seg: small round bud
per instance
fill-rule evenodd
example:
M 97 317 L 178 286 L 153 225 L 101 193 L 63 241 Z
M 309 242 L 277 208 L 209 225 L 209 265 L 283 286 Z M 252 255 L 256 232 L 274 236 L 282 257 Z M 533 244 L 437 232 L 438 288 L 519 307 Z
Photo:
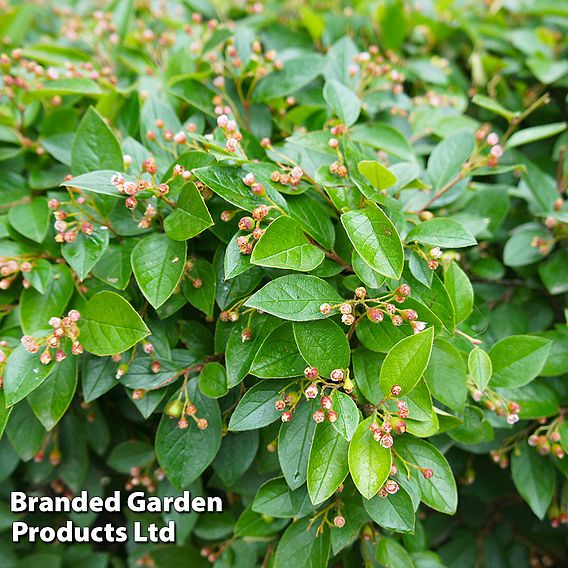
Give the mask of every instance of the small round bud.
M 422 475 L 423 473 L 424 478 L 429 479 L 433 477 L 434 473 L 434 472 L 432 469 L 428 468 L 422 470 Z
M 344 378 L 344 373 L 342 369 L 334 369 L 330 374 L 330 376 L 331 380 L 336 381 L 338 382 L 343 380 Z
M 322 314 L 327 315 L 332 311 L 332 307 L 330 304 L 326 303 L 322 304 L 321 304 L 319 309 Z
M 208 426 L 208 422 L 205 418 L 201 418 L 197 420 L 197 428 L 201 430 L 205 430 Z
M 40 356 L 40 362 L 44 365 L 46 365 L 50 363 L 52 359 L 50 354 L 49 351 L 44 351 Z
M 241 218 L 238 224 L 238 228 L 243 231 L 251 231 L 254 227 L 255 223 L 253 218 L 247 216 L 242 218 Z
M 366 297 L 367 291 L 365 287 L 357 287 L 355 291 L 355 296 L 360 299 L 364 299 Z
M 319 409 L 314 412 L 312 416 L 313 420 L 317 423 L 321 423 L 325 421 L 325 414 L 323 410 Z
M 339 309 L 342 314 L 351 314 L 352 312 L 352 307 L 351 305 L 347 303 L 344 303 L 340 305 Z
M 285 401 L 283 400 L 277 400 L 275 404 L 275 408 L 279 411 L 283 411 L 285 409 L 286 405 Z
M 307 399 L 313 399 L 317 397 L 319 392 L 319 391 L 318 387 L 316 383 L 312 383 L 305 389 L 304 393 Z
M 331 397 L 327 396 L 322 396 L 320 400 L 320 403 L 323 409 L 328 410 L 332 408 L 333 403 Z
M 71 320 L 71 321 L 75 322 L 79 321 L 80 317 L 80 312 L 76 310 L 71 310 L 68 312 L 68 316 Z
M 399 486 L 397 482 L 393 480 L 389 480 L 385 485 L 385 490 L 390 494 L 394 494 L 398 492 L 399 488 Z
M 500 145 L 496 144 L 497 145 L 492 146 L 490 150 L 490 155 L 497 159 L 501 157 L 503 154 L 503 149 Z
M 251 186 L 255 183 L 255 177 L 253 173 L 252 172 L 248 172 L 242 180 L 244 184 L 250 187 Z
M 304 375 L 307 379 L 312 380 L 316 379 L 318 376 L 318 369 L 315 367 L 307 367 L 304 371 Z
M 396 290 L 396 294 L 407 297 L 411 295 L 411 289 L 409 285 L 407 284 L 401 284 Z
M 135 389 L 132 394 L 133 401 L 134 400 L 140 400 L 144 397 L 145 393 L 146 392 L 142 389 Z
M 265 205 L 261 205 L 257 207 L 252 211 L 252 215 L 255 220 L 262 220 L 269 212 L 269 207 Z
M 150 367 L 152 372 L 155 373 L 159 373 L 161 369 L 161 365 L 159 361 L 153 361 Z
M 253 183 L 251 187 L 251 189 L 252 193 L 260 197 L 266 195 L 266 191 L 264 186 L 262 184 L 258 183 Z
M 391 388 L 391 394 L 395 397 L 396 397 L 400 396 L 402 390 L 400 386 L 398 385 L 393 385 Z
M 384 318 L 384 313 L 378 308 L 371 308 L 367 310 L 367 316 L 370 321 L 374 323 L 380 323 Z
M 289 411 L 285 411 L 281 416 L 282 423 L 283 422 L 290 422 L 292 419 L 292 413 Z
M 335 411 L 331 410 L 327 412 L 327 419 L 330 420 L 328 421 L 333 423 L 336 422 L 338 419 L 338 415 Z
M 379 442 L 382 447 L 387 449 L 392 447 L 394 442 L 392 435 L 387 433 L 380 438 L 380 442 Z
M 333 523 L 336 528 L 342 528 L 345 524 L 345 519 L 343 516 L 339 515 L 338 515 L 333 519 Z

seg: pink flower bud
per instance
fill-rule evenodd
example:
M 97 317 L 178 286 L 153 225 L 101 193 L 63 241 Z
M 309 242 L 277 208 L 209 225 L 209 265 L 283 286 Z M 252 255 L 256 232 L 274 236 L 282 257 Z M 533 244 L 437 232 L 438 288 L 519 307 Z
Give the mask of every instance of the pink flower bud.
M 46 365 L 50 363 L 52 359 L 50 354 L 49 351 L 44 351 L 40 356 L 40 362 L 44 365 Z
M 330 304 L 326 303 L 322 304 L 321 304 L 319 309 L 322 314 L 327 315 L 332 311 L 332 307 Z
M 75 322 L 79 321 L 79 320 L 81 316 L 79 311 L 75 310 L 71 310 L 68 312 L 68 316 L 71 320 L 71 321 Z
M 338 515 L 333 519 L 333 523 L 336 528 L 342 528 L 345 524 L 345 519 L 343 516 L 339 515 Z
M 490 155 L 496 158 L 500 158 L 503 154 L 503 148 L 499 145 L 498 144 L 491 147 L 490 151 Z
M 136 198 L 132 196 L 130 197 L 128 197 L 125 201 L 125 205 L 127 208 L 132 210 L 135 209 L 138 203 Z
M 336 381 L 338 382 L 343 380 L 344 376 L 344 373 L 342 369 L 334 369 L 330 374 L 330 376 L 331 380 Z
M 304 371 L 304 375 L 307 379 L 312 380 L 316 379 L 318 376 L 318 369 L 314 367 L 307 367 Z
M 314 412 L 312 416 L 313 420 L 317 423 L 321 423 L 325 421 L 325 414 L 323 410 L 319 409 Z
M 56 351 L 55 358 L 56 362 L 61 362 L 66 359 L 67 355 L 66 354 L 63 350 L 60 349 Z
M 487 136 L 486 141 L 490 146 L 494 146 L 499 143 L 499 136 L 494 132 L 492 132 Z
M 255 181 L 255 177 L 253 173 L 251 171 L 244 176 L 242 180 L 245 185 L 250 187 Z
M 332 408 L 333 402 L 332 404 L 332 399 L 328 396 L 322 396 L 320 402 L 322 408 L 326 410 L 330 410 Z
M 399 486 L 397 482 L 393 480 L 389 480 L 385 485 L 385 490 L 390 494 L 394 494 L 398 492 L 399 488 Z
M 355 322 L 355 317 L 351 314 L 343 314 L 341 318 L 342 322 L 346 325 L 350 326 L 351 325 Z
M 74 355 L 78 355 L 83 353 L 83 346 L 78 342 L 73 342 L 72 347 L 72 354 Z

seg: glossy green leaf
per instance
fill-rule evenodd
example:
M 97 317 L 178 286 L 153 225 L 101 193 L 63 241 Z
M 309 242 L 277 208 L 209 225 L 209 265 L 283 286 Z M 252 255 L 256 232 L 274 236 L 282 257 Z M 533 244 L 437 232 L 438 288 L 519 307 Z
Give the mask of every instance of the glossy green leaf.
M 380 191 L 390 188 L 397 182 L 396 176 L 392 173 L 378 161 L 361 161 L 358 165 L 358 170 L 371 184 L 374 188 Z
M 484 391 L 488 384 L 492 374 L 492 362 L 490 356 L 482 348 L 475 348 L 470 353 L 468 359 L 468 366 L 470 374 L 475 384 L 479 390 Z
M 77 357 L 69 355 L 64 361 L 56 363 L 46 379 L 35 389 L 30 394 L 27 399 L 34 413 L 47 431 L 52 430 L 61 419 L 67 410 L 74 396 L 78 379 L 78 362 Z
M 137 282 L 143 294 L 153 307 L 158 308 L 170 297 L 178 285 L 184 272 L 186 254 L 186 243 L 172 240 L 165 234 L 153 234 L 140 241 L 132 251 L 132 268 Z
M 317 535 L 318 524 L 314 522 L 310 527 L 310 518 L 305 518 L 296 521 L 291 524 L 284 533 L 278 543 L 273 566 L 276 568 L 286 568 L 290 566 L 305 566 L 311 568 L 327 568 L 330 551 L 330 540 L 329 529 L 325 528 L 323 534 Z
M 8 359 L 4 375 L 4 384 L 3 388 L 7 406 L 11 406 L 22 400 L 35 389 L 39 387 L 53 371 L 56 364 L 53 360 L 50 364 L 44 365 L 40 362 L 39 355 L 30 353 L 20 344 L 12 353 Z
M 118 141 L 100 114 L 94 107 L 89 107 L 77 129 L 71 149 L 71 159 L 72 171 L 73 175 L 83 174 L 97 170 L 113 170 L 120 171 L 124 168 L 122 152 Z
M 516 447 L 512 454 L 511 463 L 511 472 L 514 484 L 520 494 L 538 518 L 543 520 L 555 492 L 556 476 L 553 464 L 538 454 L 535 449 L 530 447 L 526 442 Z
M 449 248 L 459 248 L 471 246 L 477 244 L 475 237 L 464 227 L 459 223 L 451 219 L 445 218 L 436 218 L 421 223 L 417 225 L 406 235 L 406 242 L 414 241 L 434 246 Z
M 125 351 L 146 337 L 150 332 L 140 316 L 125 299 L 113 292 L 103 291 L 92 297 L 85 305 L 81 312 L 81 318 L 79 322 L 80 334 L 80 340 L 85 350 L 96 355 L 111 355 Z
M 415 523 L 415 514 L 413 505 L 409 495 L 401 486 L 399 490 L 394 494 L 383 497 L 376 495 L 371 499 L 362 501 L 365 509 L 375 523 L 384 528 L 398 532 L 404 533 L 413 531 Z
M 323 303 L 337 304 L 342 300 L 339 294 L 325 281 L 313 276 L 292 274 L 275 279 L 267 284 L 246 301 L 245 306 L 256 308 L 281 318 L 293 321 L 307 321 L 325 318 L 319 309 Z
M 109 242 L 109 230 L 105 227 L 96 227 L 91 235 L 87 235 L 80 231 L 76 238 L 72 243 L 62 245 L 62 254 L 69 265 L 75 272 L 81 281 L 84 280 L 107 250 Z
M 309 366 L 316 367 L 321 375 L 328 377 L 334 369 L 348 369 L 350 361 L 350 347 L 344 332 L 333 320 L 326 320 L 307 322 L 297 322 L 293 325 L 296 342 L 300 353 Z
M 240 431 L 261 428 L 275 421 L 280 418 L 281 414 L 275 407 L 275 403 L 282 398 L 282 390 L 288 383 L 287 381 L 275 380 L 268 380 L 257 383 L 247 391 L 239 402 L 234 412 L 232 413 L 229 425 L 229 430 Z
M 164 220 L 164 229 L 166 233 L 172 240 L 179 241 L 187 240 L 199 234 L 214 223 L 201 195 L 193 182 L 184 185 L 179 196 L 175 210 Z
M 387 479 L 391 466 L 391 453 L 389 449 L 384 448 L 375 440 L 369 429 L 369 425 L 373 420 L 372 416 L 360 423 L 349 445 L 348 459 L 351 476 L 360 493 L 367 499 L 371 499 L 378 491 Z
M 40 243 L 45 239 L 48 230 L 51 215 L 45 198 L 41 197 L 34 197 L 31 202 L 11 207 L 8 212 L 8 218 L 12 227 L 21 234 L 34 241 Z
M 282 472 L 290 488 L 295 490 L 306 482 L 308 471 L 308 462 L 316 428 L 316 424 L 312 417 L 313 413 L 318 407 L 314 401 L 301 400 L 296 408 L 291 422 L 282 424 L 278 439 L 278 456 Z
M 428 364 L 432 348 L 434 335 L 432 327 L 424 331 L 405 338 L 398 342 L 388 353 L 382 365 L 379 379 L 382 393 L 390 393 L 392 387 L 396 385 L 400 386 L 402 395 L 406 394 L 411 391 L 422 376 Z
M 309 457 L 307 476 L 307 486 L 311 501 L 315 505 L 324 501 L 332 495 L 345 479 L 349 473 L 348 456 L 349 442 L 333 427 L 332 423 L 326 421 L 317 425 Z
M 337 80 L 331 79 L 325 82 L 323 90 L 323 96 L 335 115 L 348 127 L 354 124 L 358 119 L 361 109 L 361 103 L 358 97 L 353 91 Z
M 296 377 L 302 375 L 307 364 L 299 352 L 296 342 L 293 327 L 291 323 L 286 323 L 276 328 L 268 335 L 255 355 L 252 365 L 249 372 L 255 376 L 262 378 L 277 378 Z
M 321 264 L 325 256 L 322 250 L 310 243 L 297 223 L 289 217 L 281 216 L 270 224 L 254 247 L 251 259 L 252 264 L 266 267 L 295 270 L 305 272 L 311 271 Z
M 226 371 L 222 364 L 211 362 L 204 365 L 204 366 L 200 373 L 198 382 L 200 391 L 206 396 L 213 398 L 219 398 L 223 396 L 228 392 Z
M 523 335 L 505 337 L 490 348 L 488 353 L 492 364 L 492 370 L 491 385 L 495 387 L 517 387 L 527 384 L 537 376 L 542 370 L 551 347 L 551 342 L 543 338 Z
M 156 436 L 156 454 L 158 462 L 173 485 L 180 488 L 184 488 L 191 484 L 205 469 L 212 462 L 221 444 L 221 415 L 217 402 L 201 395 L 197 386 L 197 381 L 193 380 L 188 383 L 189 394 L 193 403 L 199 408 L 199 418 L 205 418 L 208 422 L 207 428 L 201 431 L 193 420 L 189 420 L 189 427 L 181 430 L 177 425 L 177 421 L 163 414 Z
M 363 209 L 351 211 L 342 215 L 341 220 L 349 238 L 355 249 L 361 257 L 372 269 L 389 278 L 399 278 L 402 272 L 404 259 L 402 244 L 396 228 L 380 208 L 375 203 L 370 203 Z
M 412 463 L 419 464 L 421 468 L 433 469 L 433 476 L 427 480 L 417 469 L 410 473 L 416 477 L 420 491 L 421 500 L 430 507 L 443 513 L 454 514 L 457 506 L 457 492 L 456 485 L 452 471 L 446 459 L 435 447 L 427 442 L 408 436 L 404 436 L 396 441 L 396 449 L 402 458 Z
M 474 148 L 475 142 L 473 135 L 469 132 L 461 131 L 445 139 L 436 146 L 432 152 L 428 161 L 427 171 L 434 190 L 438 191 L 451 182 L 460 174 L 463 166 L 469 158 Z

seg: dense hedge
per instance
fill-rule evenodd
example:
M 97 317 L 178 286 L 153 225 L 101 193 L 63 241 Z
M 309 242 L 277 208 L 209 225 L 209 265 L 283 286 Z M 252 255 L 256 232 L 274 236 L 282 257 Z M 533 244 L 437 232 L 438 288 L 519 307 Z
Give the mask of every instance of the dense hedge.
M 568 291 L 566 125 L 568 4 L 562 0 L 406 1 L 224 3 L 206 0 L 151 2 L 5 2 L 0 7 L 0 342 L 0 531 L 0 566 L 200 566 L 269 567 L 384 566 L 396 568 L 566 566 L 568 355 L 565 296 Z M 108 495 L 142 488 L 150 495 L 221 496 L 223 513 L 16 514 L 7 508 L 11 490 L 37 495 Z M 11 523 L 21 519 L 33 526 L 177 523 L 177 544 L 11 542 Z

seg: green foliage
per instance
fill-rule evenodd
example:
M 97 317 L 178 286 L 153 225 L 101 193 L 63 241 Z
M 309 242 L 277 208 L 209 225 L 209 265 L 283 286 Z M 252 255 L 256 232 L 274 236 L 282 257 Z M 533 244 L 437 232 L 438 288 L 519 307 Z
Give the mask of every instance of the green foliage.
M 398 0 L 353 3 L 177 1 L 148 4 L 127 0 L 73 3 L 7 1 L 0 19 L 0 414 L 0 555 L 1 566 L 216 566 L 221 568 L 382 566 L 393 568 L 568 565 L 564 546 L 568 513 L 568 305 L 568 256 L 567 11 L 564 2 L 405 2 Z M 94 527 L 106 523 L 176 524 L 176 543 L 44 544 L 10 541 L 9 493 L 108 495 L 123 488 L 161 497 L 221 497 L 223 513 L 130 512 L 107 519 L 107 514 L 21 516 L 29 525 Z

